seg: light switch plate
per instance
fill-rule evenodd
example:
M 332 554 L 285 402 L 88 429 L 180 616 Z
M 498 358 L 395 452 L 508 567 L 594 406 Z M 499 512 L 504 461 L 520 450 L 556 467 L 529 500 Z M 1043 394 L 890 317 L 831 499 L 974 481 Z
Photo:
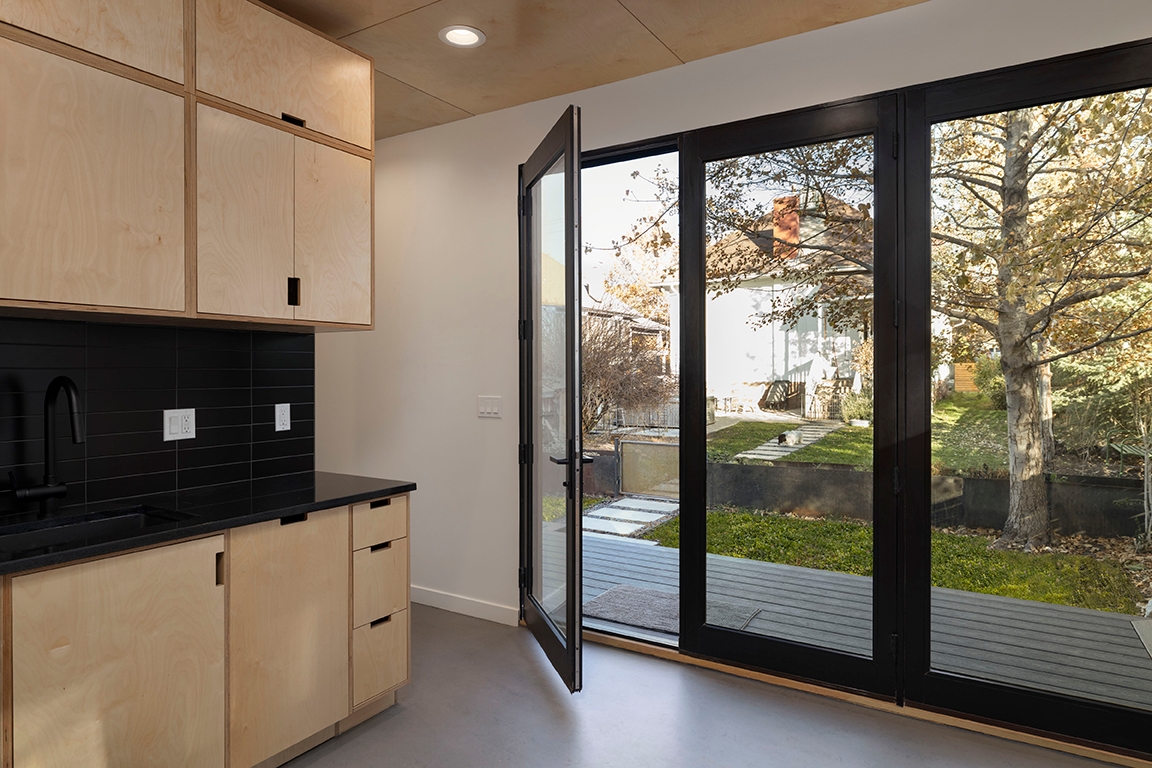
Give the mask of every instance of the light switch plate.
M 501 413 L 502 397 L 498 396 L 478 396 L 478 417 L 485 418 L 502 418 Z
M 169 441 L 191 439 L 195 438 L 196 434 L 195 409 L 168 409 L 163 411 L 163 441 Z
M 291 428 L 290 403 L 275 404 L 275 431 L 289 431 Z

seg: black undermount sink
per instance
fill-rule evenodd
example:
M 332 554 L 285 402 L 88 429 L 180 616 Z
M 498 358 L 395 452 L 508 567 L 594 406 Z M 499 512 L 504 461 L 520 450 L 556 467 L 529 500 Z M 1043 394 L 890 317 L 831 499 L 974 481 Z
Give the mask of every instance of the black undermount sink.
M 36 550 L 49 552 L 108 541 L 126 538 L 176 527 L 180 521 L 189 519 L 192 515 L 142 506 L 128 508 L 0 525 L 0 560 L 7 560 L 18 554 L 24 555 Z

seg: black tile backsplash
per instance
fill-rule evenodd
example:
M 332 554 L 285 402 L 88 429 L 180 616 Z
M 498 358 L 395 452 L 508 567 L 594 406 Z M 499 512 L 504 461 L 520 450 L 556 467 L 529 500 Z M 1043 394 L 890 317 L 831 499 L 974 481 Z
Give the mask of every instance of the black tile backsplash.
M 65 398 L 59 400 L 56 433 L 59 478 L 70 487 L 61 507 L 100 502 L 146 503 L 169 508 L 210 503 L 215 498 L 247 493 L 260 497 L 307 485 L 314 467 L 314 337 L 309 334 L 174 328 L 80 322 L 0 318 L 0 515 L 36 508 L 16 501 L 9 489 L 8 472 L 14 473 L 20 486 L 41 483 L 43 454 L 42 423 L 44 392 L 49 382 L 60 373 L 70 376 L 80 389 L 87 439 L 81 446 L 71 443 Z M 166 443 L 162 441 L 162 409 L 196 407 L 197 438 Z M 274 403 L 291 403 L 292 429 L 286 433 L 273 431 Z

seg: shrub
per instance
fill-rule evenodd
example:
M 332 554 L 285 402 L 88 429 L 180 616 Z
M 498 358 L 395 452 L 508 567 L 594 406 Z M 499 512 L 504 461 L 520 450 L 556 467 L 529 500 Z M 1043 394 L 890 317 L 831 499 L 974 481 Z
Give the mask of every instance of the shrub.
M 1005 381 L 999 358 L 989 356 L 979 358 L 976 362 L 976 367 L 974 375 L 974 382 L 978 390 L 989 399 L 994 409 L 1001 410 L 1007 410 Z
M 863 387 L 859 393 L 853 392 L 848 392 L 842 395 L 840 404 L 841 418 L 846 422 L 859 419 L 872 421 L 873 415 L 873 393 L 871 387 Z

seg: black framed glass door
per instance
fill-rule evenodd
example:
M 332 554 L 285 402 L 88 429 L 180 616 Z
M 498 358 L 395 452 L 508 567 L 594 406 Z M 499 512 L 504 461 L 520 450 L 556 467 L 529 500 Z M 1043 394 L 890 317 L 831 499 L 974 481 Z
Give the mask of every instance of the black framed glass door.
M 579 108 L 569 107 L 526 163 L 520 166 L 520 269 L 521 429 L 520 452 L 521 555 L 520 572 L 521 616 L 571 691 L 581 689 L 581 548 L 582 444 L 580 424 L 580 197 Z
M 896 387 L 895 308 L 896 220 L 896 97 L 884 97 L 686 133 L 681 143 L 682 439 L 681 460 L 681 650 L 894 697 L 897 663 Z

